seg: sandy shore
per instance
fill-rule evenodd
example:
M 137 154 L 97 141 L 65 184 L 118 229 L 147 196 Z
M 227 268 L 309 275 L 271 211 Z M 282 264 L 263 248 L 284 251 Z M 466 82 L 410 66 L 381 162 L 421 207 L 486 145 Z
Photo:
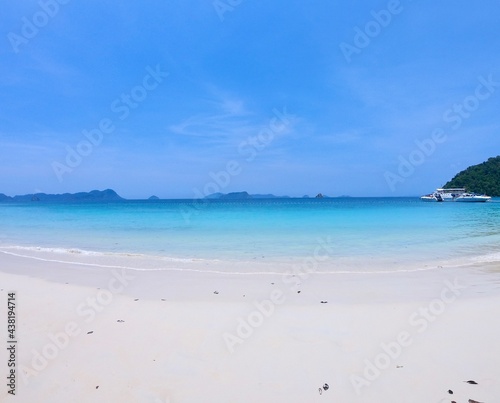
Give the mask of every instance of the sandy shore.
M 3 319 L 2 333 L 7 340 L 7 300 L 9 292 L 16 292 L 16 398 L 8 396 L 7 380 L 1 390 L 2 401 L 37 402 L 288 402 L 405 402 L 432 403 L 476 401 L 490 403 L 500 402 L 500 271 L 496 264 L 401 273 L 357 274 L 334 274 L 306 273 L 291 275 L 271 273 L 233 275 L 223 272 L 201 273 L 186 264 L 179 270 L 155 271 L 129 270 L 121 267 L 148 268 L 148 264 L 135 257 L 71 257 L 72 262 L 61 262 L 61 255 L 17 256 L 0 252 L 0 314 Z M 1 349 L 0 362 L 4 381 L 8 374 L 9 351 Z

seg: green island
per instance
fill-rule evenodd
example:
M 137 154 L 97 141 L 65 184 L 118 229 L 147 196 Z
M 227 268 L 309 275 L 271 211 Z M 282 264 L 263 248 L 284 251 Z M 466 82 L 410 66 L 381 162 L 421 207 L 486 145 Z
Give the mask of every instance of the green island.
M 477 165 L 471 166 L 460 172 L 452 179 L 444 185 L 444 188 L 457 188 L 464 187 L 470 192 L 485 194 L 494 197 L 500 197 L 500 156 L 490 158 L 486 161 Z

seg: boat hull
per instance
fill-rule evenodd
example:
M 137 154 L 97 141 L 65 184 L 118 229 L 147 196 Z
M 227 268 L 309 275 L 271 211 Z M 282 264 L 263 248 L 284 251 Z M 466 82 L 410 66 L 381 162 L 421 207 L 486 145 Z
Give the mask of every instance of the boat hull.
M 486 202 L 490 201 L 491 197 L 477 196 L 475 197 L 459 197 L 454 201 L 459 202 L 469 202 L 467 203 L 474 202 Z

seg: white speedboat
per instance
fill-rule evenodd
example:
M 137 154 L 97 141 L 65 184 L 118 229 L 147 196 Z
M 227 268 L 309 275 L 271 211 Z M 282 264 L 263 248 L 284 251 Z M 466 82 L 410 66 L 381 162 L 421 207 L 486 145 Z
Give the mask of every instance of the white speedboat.
M 438 188 L 434 193 L 422 196 L 421 195 L 421 200 L 425 201 L 442 202 L 448 202 L 452 201 L 463 202 L 485 202 L 491 200 L 490 196 L 483 195 L 479 195 L 474 193 L 468 193 L 465 188 L 447 188 L 449 189 Z
M 474 194 L 475 193 L 465 193 L 455 198 L 456 203 L 457 202 L 486 202 L 492 199 L 491 198 L 490 196 Z

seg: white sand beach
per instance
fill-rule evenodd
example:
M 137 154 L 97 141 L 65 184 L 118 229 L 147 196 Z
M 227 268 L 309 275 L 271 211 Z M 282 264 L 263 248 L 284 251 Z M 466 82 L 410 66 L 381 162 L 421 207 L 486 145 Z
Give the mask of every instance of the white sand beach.
M 208 273 L 185 270 L 139 271 L 110 266 L 149 268 L 138 256 L 121 257 L 70 256 L 74 263 L 61 262 L 61 254 L 44 252 L 27 257 L 2 253 L 0 257 L 0 308 L 5 338 L 7 326 L 7 293 L 16 292 L 16 397 L 9 396 L 5 380 L 1 391 L 2 401 L 35 402 L 149 402 L 153 403 L 216 402 L 307 402 L 434 403 L 475 401 L 489 403 L 500 402 L 500 269 L 494 263 L 477 266 L 396 273 L 362 274 L 328 274 L 312 273 L 294 278 L 274 273 L 248 274 Z M 4 348 L 0 352 L 3 380 L 7 375 L 8 351 Z

